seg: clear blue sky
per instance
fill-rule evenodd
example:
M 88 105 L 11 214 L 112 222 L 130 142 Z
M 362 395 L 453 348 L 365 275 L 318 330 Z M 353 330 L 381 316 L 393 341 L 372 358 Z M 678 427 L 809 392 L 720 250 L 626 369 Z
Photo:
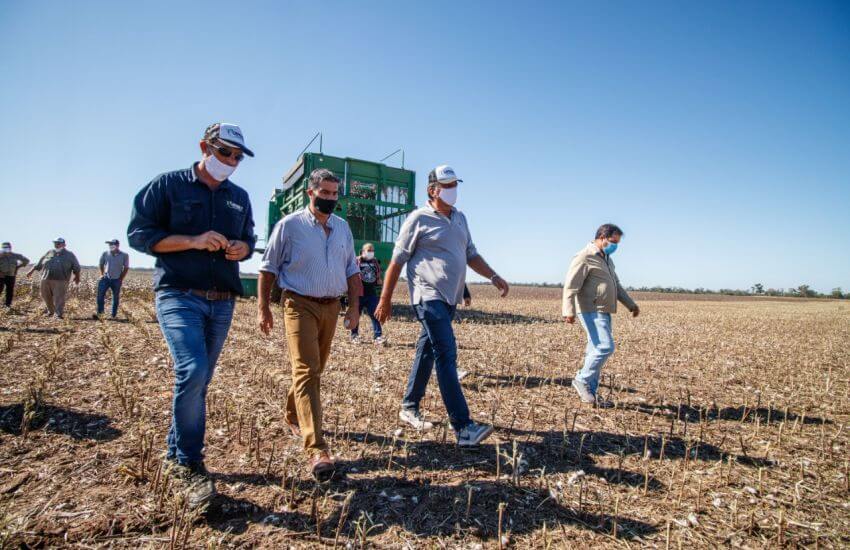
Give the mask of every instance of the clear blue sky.
M 850 291 L 850 4 L 843 2 L 266 2 L 54 2 L 0 1 L 0 148 L 2 203 L 0 237 L 34 260 L 61 234 L 84 263 L 95 264 L 106 239 L 116 236 L 124 242 L 132 195 L 158 173 L 187 166 L 199 156 L 197 143 L 205 125 L 220 120 L 240 123 L 257 157 L 244 162 L 232 179 L 250 191 L 259 228 L 264 225 L 267 199 L 308 139 L 318 130 L 324 131 L 326 153 L 376 160 L 402 145 L 408 166 L 417 171 L 419 205 L 428 169 L 449 162 L 464 180 L 457 205 L 467 213 L 478 248 L 497 270 L 511 281 L 560 282 L 571 257 L 603 222 L 618 222 L 627 234 L 615 258 L 624 284 L 746 288 L 757 281 L 776 288 L 806 283 L 823 292 L 839 285 Z M 152 258 L 133 253 L 135 266 L 152 265 Z M 256 270 L 256 259 L 243 268 Z

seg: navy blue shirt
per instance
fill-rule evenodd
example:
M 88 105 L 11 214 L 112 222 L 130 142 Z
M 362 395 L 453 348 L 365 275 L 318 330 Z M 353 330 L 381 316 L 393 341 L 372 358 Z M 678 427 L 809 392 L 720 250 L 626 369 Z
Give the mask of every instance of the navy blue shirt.
M 213 230 L 232 240 L 241 240 L 248 244 L 250 252 L 245 259 L 249 259 L 253 253 L 256 242 L 251 204 L 246 191 L 228 180 L 223 181 L 214 192 L 196 176 L 197 163 L 190 168 L 162 174 L 145 186 L 135 197 L 128 231 L 128 242 L 132 248 L 156 257 L 155 289 L 173 288 L 228 291 L 242 295 L 238 262 L 227 260 L 224 251 L 189 250 L 170 253 L 156 253 L 151 250 L 161 239 L 176 234 L 194 236 Z

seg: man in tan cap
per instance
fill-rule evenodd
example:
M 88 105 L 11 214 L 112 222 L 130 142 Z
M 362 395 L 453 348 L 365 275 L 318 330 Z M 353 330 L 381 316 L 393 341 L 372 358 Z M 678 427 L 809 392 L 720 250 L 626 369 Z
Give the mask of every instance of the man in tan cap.
M 76 257 L 71 251 L 67 250 L 65 240 L 60 237 L 53 241 L 54 248 L 48 252 L 25 274 L 29 279 L 35 271 L 42 271 L 40 286 L 41 295 L 47 308 L 45 313 L 48 317 L 54 315 L 59 319 L 63 319 L 68 286 L 73 274 L 74 284 L 79 284 L 81 270 L 80 265 Z

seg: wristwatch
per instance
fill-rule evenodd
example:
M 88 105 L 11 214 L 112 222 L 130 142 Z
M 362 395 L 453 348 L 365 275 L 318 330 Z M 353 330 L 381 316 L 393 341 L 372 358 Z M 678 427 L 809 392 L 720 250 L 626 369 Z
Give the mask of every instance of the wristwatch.
M 497 274 L 494 274 L 490 279 L 491 283 L 495 281 L 494 280 L 495 278 L 499 278 L 501 277 Z

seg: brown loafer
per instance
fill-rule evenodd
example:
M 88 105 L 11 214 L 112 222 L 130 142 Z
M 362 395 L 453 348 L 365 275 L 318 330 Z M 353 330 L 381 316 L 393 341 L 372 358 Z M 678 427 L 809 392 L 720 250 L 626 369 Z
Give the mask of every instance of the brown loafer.
M 293 423 L 288 421 L 286 421 L 286 423 L 293 437 L 298 438 L 300 439 L 302 436 L 301 432 L 300 427 L 297 423 Z
M 335 463 L 325 451 L 313 457 L 310 461 L 310 466 L 311 472 L 315 479 L 320 482 L 324 482 L 329 480 L 334 476 L 336 469 Z

